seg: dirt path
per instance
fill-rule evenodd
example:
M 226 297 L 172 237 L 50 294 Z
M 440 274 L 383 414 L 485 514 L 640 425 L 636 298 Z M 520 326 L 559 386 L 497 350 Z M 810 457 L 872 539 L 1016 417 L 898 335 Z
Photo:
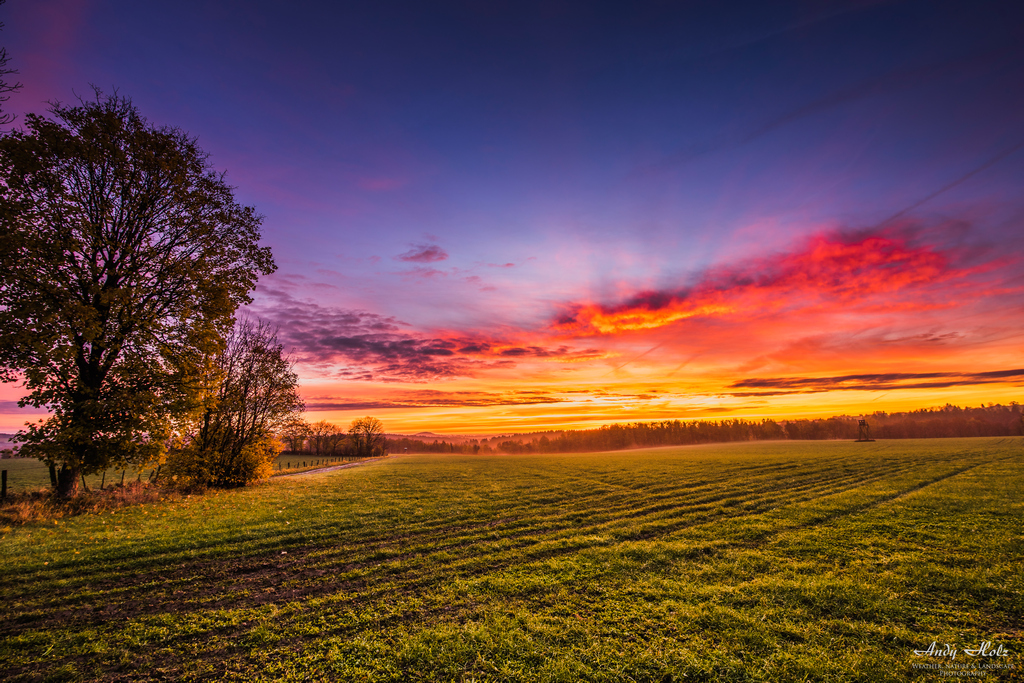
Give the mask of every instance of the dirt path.
M 389 458 L 394 457 L 394 455 L 386 455 L 386 456 L 334 466 L 318 468 L 297 473 L 275 475 L 271 478 L 298 477 L 324 473 L 347 468 L 358 466 L 380 461 Z

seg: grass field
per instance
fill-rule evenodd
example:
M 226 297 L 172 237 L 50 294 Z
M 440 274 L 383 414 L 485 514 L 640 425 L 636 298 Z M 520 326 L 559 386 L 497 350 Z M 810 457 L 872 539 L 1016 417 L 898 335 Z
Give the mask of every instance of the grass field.
M 11 493 L 37 490 L 50 487 L 49 470 L 45 464 L 35 458 L 12 458 L 0 460 L 0 469 L 8 470 L 8 488 Z M 273 468 L 274 474 L 289 473 L 345 464 L 352 461 L 339 457 L 329 458 L 306 455 L 285 454 L 280 456 L 275 460 Z M 86 483 L 91 488 L 98 488 L 102 485 L 120 484 L 123 476 L 126 483 L 138 480 L 147 480 L 153 472 L 152 466 L 147 468 L 111 469 L 103 473 L 92 474 L 86 477 Z
M 0 677 L 12 680 L 65 680 L 670 681 L 931 681 L 974 663 L 985 680 L 1020 680 L 1024 642 L 1024 444 L 1020 438 L 851 443 L 785 442 L 672 448 L 598 454 L 526 456 L 402 456 L 325 474 L 277 479 L 258 487 L 4 529 L 0 545 Z M 985 641 L 1003 645 L 1007 657 L 971 658 L 962 652 Z M 934 641 L 960 650 L 954 661 L 915 656 Z

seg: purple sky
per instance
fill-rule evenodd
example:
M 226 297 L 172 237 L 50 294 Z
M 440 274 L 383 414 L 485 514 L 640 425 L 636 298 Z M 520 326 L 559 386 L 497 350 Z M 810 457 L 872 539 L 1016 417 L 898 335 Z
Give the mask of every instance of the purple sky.
M 15 113 L 45 110 L 47 100 L 69 101 L 94 85 L 130 96 L 152 122 L 190 131 L 237 188 L 238 199 L 265 214 L 264 241 L 273 248 L 280 271 L 260 284 L 254 311 L 278 322 L 302 363 L 305 394 L 326 405 L 356 404 L 390 386 L 413 397 L 424 380 L 453 395 L 520 383 L 520 392 L 578 385 L 596 391 L 615 378 L 636 389 L 647 379 L 611 375 L 638 353 L 651 363 L 650 378 L 696 355 L 673 341 L 691 334 L 675 317 L 652 337 L 565 333 L 558 321 L 593 306 L 607 313 L 649 292 L 644 310 L 674 305 L 726 271 L 769 267 L 772 254 L 796 264 L 822 234 L 848 245 L 875 233 L 935 255 L 980 292 L 980 264 L 988 264 L 983 296 L 943 316 L 920 314 L 908 323 L 862 319 L 877 339 L 928 334 L 982 346 L 955 348 L 943 363 L 922 351 L 890 357 L 887 346 L 804 364 L 757 365 L 749 348 L 709 361 L 694 372 L 721 387 L 755 372 L 782 377 L 906 369 L 909 357 L 945 372 L 1003 371 L 1021 345 L 1021 268 L 1024 198 L 1024 4 L 1007 2 L 725 2 L 687 3 L 185 1 L 160 4 L 125 0 L 12 0 L 0 10 L 6 28 L 0 36 L 25 87 L 6 104 Z M 427 406 L 418 413 L 389 413 L 399 426 L 428 424 Z M 900 405 L 944 403 L 943 396 L 907 394 Z M 764 342 L 788 349 L 798 340 L 792 330 Z M 561 365 L 522 365 L 524 357 L 566 359 Z M 690 393 L 694 387 L 660 385 L 655 391 Z M 815 319 L 819 337 L 837 324 Z M 884 282 L 888 272 L 882 264 L 871 278 Z M 678 403 L 677 416 L 697 414 Z M 349 413 L 324 411 L 342 422 Z

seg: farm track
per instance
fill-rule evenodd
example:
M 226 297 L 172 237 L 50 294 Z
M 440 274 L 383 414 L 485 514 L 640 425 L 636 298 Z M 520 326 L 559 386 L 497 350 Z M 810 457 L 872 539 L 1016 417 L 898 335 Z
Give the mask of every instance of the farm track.
M 434 584 L 440 577 L 468 579 L 619 542 L 675 539 L 725 521 L 738 522 L 781 507 L 793 507 L 837 496 L 880 480 L 904 476 L 921 465 L 903 462 L 836 473 L 836 468 L 808 468 L 776 480 L 769 471 L 745 480 L 745 486 L 721 489 L 730 480 L 728 472 L 713 480 L 652 487 L 618 485 L 581 477 L 572 482 L 593 481 L 595 491 L 576 490 L 570 505 L 564 496 L 555 506 L 551 489 L 537 492 L 550 508 L 538 512 L 537 500 L 527 499 L 502 512 L 504 521 L 467 518 L 456 524 L 430 524 L 391 535 L 328 547 L 318 547 L 230 560 L 206 560 L 110 581 L 83 573 L 67 587 L 80 589 L 74 600 L 59 599 L 23 606 L 18 619 L 0 625 L 0 635 L 58 624 L 99 625 L 116 618 L 228 608 L 249 608 L 317 597 L 333 601 L 338 611 L 400 595 L 414 595 Z M 885 503 L 984 464 L 980 462 L 909 483 L 892 493 L 823 514 L 797 525 L 781 524 L 757 539 L 730 539 L 729 544 L 752 545 L 782 533 L 817 525 Z M 108 568 L 97 568 L 96 574 L 108 573 Z M 585 516 L 578 510 L 594 511 Z
M 333 465 L 315 468 L 295 473 L 284 473 L 272 475 L 272 479 L 298 478 L 327 473 L 339 470 L 362 466 L 382 461 L 397 456 L 391 455 L 384 455 L 384 456 L 368 458 L 339 465 Z

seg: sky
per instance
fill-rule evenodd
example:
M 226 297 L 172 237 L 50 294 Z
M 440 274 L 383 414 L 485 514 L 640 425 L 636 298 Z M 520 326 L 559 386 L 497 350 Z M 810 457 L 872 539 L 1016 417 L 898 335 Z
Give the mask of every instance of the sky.
M 379 417 L 388 431 L 486 434 L 587 427 L 635 420 L 811 417 L 1022 400 L 1024 360 L 1024 4 L 1017 2 L 870 1 L 734 2 L 288 2 L 215 0 L 143 3 L 126 0 L 11 0 L 0 9 L 1 40 L 24 86 L 4 107 L 22 116 L 100 89 L 128 96 L 154 125 L 179 127 L 195 136 L 244 204 L 257 207 L 279 270 L 260 281 L 245 314 L 271 321 L 295 362 L 309 419 L 345 425 L 364 414 Z M 0 387 L 0 428 L 11 432 L 34 415 L 16 406 L 18 386 Z

